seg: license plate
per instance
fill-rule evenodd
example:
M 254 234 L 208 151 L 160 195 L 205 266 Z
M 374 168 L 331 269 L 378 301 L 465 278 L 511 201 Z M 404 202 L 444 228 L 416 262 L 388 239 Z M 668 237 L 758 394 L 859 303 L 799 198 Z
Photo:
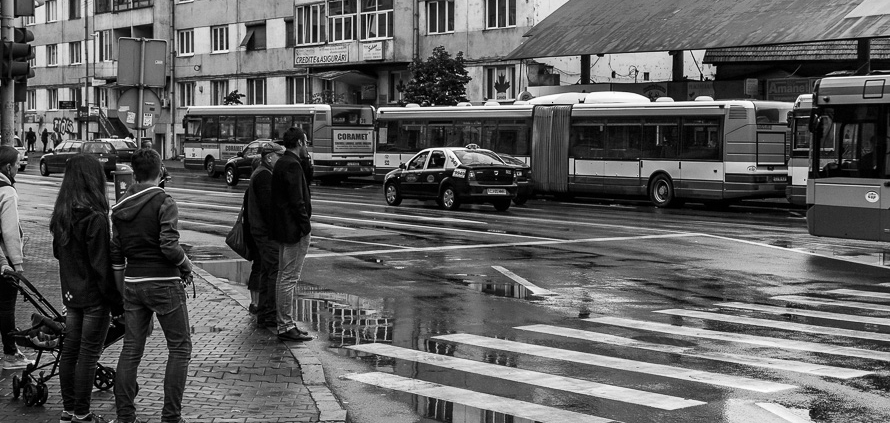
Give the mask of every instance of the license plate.
M 108 160 L 108 158 L 99 158 L 98 160 L 103 163 L 107 162 Z
M 787 177 L 785 176 L 775 176 L 774 179 L 775 182 L 787 182 Z
M 507 190 L 505 189 L 488 189 L 486 190 L 488 195 L 505 195 L 507 194 Z
M 348 162 L 347 165 L 350 166 L 358 166 L 361 164 L 358 162 Z

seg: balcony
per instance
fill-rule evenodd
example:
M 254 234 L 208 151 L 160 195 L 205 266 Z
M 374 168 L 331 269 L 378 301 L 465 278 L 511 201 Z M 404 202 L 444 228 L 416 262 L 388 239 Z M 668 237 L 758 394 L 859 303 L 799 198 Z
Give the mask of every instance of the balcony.
M 134 9 L 152 7 L 155 0 L 95 0 L 96 14 L 126 11 Z

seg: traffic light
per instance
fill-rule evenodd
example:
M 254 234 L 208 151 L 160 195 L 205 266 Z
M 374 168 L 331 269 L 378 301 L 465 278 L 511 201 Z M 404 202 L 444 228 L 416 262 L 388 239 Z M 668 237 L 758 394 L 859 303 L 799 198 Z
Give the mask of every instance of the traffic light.
M 34 35 L 30 30 L 23 28 L 14 28 L 14 37 L 12 42 L 7 41 L 0 43 L 0 56 L 2 56 L 2 60 L 0 60 L 0 78 L 14 83 L 15 101 L 22 102 L 26 100 L 27 80 L 35 75 L 30 65 L 30 60 L 34 58 L 35 54 L 34 49 L 29 43 L 34 40 Z

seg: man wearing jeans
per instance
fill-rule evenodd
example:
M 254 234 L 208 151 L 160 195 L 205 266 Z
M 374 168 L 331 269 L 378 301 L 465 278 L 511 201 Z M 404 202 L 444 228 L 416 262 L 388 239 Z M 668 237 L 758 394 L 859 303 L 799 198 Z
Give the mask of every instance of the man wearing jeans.
M 276 287 L 277 319 L 278 338 L 287 341 L 299 342 L 313 339 L 306 332 L 298 328 L 294 316 L 294 295 L 297 283 L 300 279 L 304 261 L 309 249 L 311 228 L 310 223 L 311 207 L 308 183 L 301 165 L 299 153 L 304 134 L 299 128 L 292 127 L 283 134 L 283 144 L 286 151 L 273 168 L 271 186 L 272 205 L 280 224 L 271 234 L 279 244 L 279 272 Z
M 158 186 L 161 176 L 161 162 L 159 154 L 155 150 L 142 149 L 133 154 L 132 163 L 136 183 L 129 188 L 124 196 L 112 209 L 113 238 L 111 248 L 112 264 L 118 286 L 123 286 L 125 317 L 125 336 L 117 368 L 114 389 L 118 423 L 138 422 L 134 401 L 138 391 L 137 375 L 147 338 L 151 332 L 152 316 L 156 314 L 166 339 L 168 354 L 164 383 L 164 404 L 160 421 L 167 423 L 178 423 L 186 421 L 180 415 L 192 347 L 185 291 L 180 278 L 191 273 L 191 263 L 179 243 L 177 205 L 171 196 Z

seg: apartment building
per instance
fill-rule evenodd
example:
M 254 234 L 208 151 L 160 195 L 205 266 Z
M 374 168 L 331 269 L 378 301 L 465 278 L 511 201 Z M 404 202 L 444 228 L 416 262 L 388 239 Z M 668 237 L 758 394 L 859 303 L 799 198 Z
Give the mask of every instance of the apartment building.
M 182 119 L 188 106 L 224 104 L 226 97 L 235 92 L 243 104 L 286 104 L 320 102 L 359 103 L 378 105 L 397 104 L 401 98 L 399 87 L 409 80 L 408 66 L 415 57 L 427 58 L 435 47 L 442 46 L 453 55 L 463 52 L 471 79 L 466 94 L 472 102 L 496 101 L 512 102 L 531 86 L 555 86 L 578 83 L 580 72 L 578 58 L 509 61 L 502 59 L 522 42 L 522 35 L 568 0 L 48 0 L 26 21 L 36 38 L 35 78 L 31 78 L 23 115 L 23 129 L 57 131 L 65 138 L 91 138 L 127 134 L 150 137 L 166 159 L 177 156 Z M 118 82 L 120 37 L 167 40 L 166 87 L 144 89 L 143 116 L 137 116 L 136 88 Z M 657 58 L 651 67 L 669 69 L 670 57 Z M 598 76 L 595 64 L 594 79 L 614 81 L 622 75 Z M 145 131 L 133 129 L 138 123 L 151 123 Z

